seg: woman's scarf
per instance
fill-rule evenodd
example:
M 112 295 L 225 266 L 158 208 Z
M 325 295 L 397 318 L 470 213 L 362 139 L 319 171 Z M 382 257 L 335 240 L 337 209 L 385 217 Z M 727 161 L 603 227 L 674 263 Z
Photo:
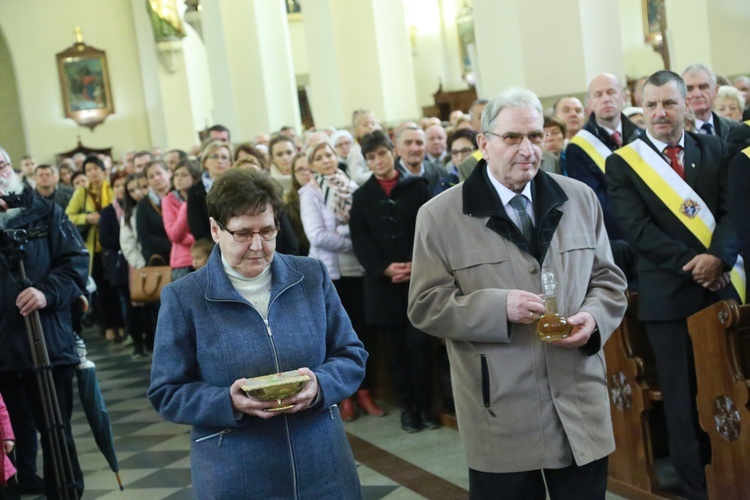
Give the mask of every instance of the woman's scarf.
M 315 174 L 315 178 L 321 190 L 326 206 L 331 209 L 335 216 L 337 224 L 342 225 L 349 223 L 350 212 L 352 203 L 352 197 L 353 191 L 350 179 L 342 171 L 338 170 L 334 174 L 328 175 Z

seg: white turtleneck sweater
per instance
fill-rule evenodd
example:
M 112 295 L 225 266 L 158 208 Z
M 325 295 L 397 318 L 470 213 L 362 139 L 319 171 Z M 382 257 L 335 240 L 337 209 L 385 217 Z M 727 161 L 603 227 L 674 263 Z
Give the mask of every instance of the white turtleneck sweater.
M 270 270 L 270 265 L 265 268 L 260 275 L 254 278 L 248 278 L 239 273 L 232 268 L 222 255 L 222 263 L 224 270 L 229 278 L 231 283 L 241 296 L 247 300 L 261 315 L 264 320 L 267 320 L 269 303 L 271 295 L 271 286 L 272 276 Z

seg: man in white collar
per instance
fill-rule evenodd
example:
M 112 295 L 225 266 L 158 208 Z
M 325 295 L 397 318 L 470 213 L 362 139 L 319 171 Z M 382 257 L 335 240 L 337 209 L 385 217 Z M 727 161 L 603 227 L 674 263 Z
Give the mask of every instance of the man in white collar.
M 580 131 L 573 138 L 566 149 L 565 165 L 569 176 L 582 181 L 594 190 L 603 208 L 605 225 L 612 245 L 615 260 L 625 273 L 630 283 L 635 280 L 635 271 L 632 251 L 623 240 L 622 233 L 609 205 L 604 168 L 604 162 L 613 151 L 637 139 L 643 131 L 621 113 L 625 103 L 621 82 L 613 74 L 603 74 L 594 78 L 589 85 L 587 99 L 589 107 L 592 111 L 588 121 Z
M 416 126 L 409 125 L 403 128 L 397 133 L 396 140 L 396 150 L 399 157 L 397 164 L 397 168 L 402 176 L 407 177 L 413 176 L 426 178 L 427 182 L 428 193 L 433 193 L 434 187 L 441 178 L 447 175 L 445 168 L 441 165 L 432 162 L 425 159 L 426 147 L 426 136 L 424 131 Z
M 710 68 L 703 64 L 694 64 L 687 67 L 683 72 L 682 77 L 686 83 L 689 105 L 696 118 L 696 131 L 702 134 L 711 135 L 716 135 L 726 140 L 730 130 L 740 125 L 740 122 L 721 117 L 712 111 L 718 88 L 716 75 Z
M 613 263 L 599 202 L 593 192 L 579 181 L 540 170 L 545 135 L 541 102 L 531 91 L 511 88 L 488 103 L 482 114 L 478 145 L 483 157 L 463 184 L 444 192 L 421 207 L 416 224 L 408 314 L 415 327 L 447 341 L 459 430 L 466 450 L 471 499 L 520 499 L 552 497 L 605 499 L 608 455 L 615 449 L 601 347 L 619 323 L 626 309 L 624 273 Z M 539 316 L 552 310 L 552 301 L 542 301 L 542 277 L 552 273 L 558 281 L 556 304 L 572 330 L 562 341 L 543 338 L 538 332 Z
M 684 132 L 684 119 L 688 111 L 688 91 L 682 77 L 670 71 L 659 71 L 650 76 L 643 86 L 643 108 L 648 130 L 639 139 L 615 152 L 606 160 L 606 175 L 610 203 L 626 239 L 637 253 L 640 290 L 639 319 L 644 322 L 654 352 L 658 377 L 663 396 L 671 456 L 686 498 L 707 498 L 704 470 L 706 459 L 701 452 L 705 435 L 699 435 L 696 411 L 693 350 L 687 328 L 686 318 L 721 298 L 738 297 L 728 279 L 737 260 L 739 242 L 724 210 L 727 185 L 726 147 L 718 137 Z M 692 222 L 696 218 L 703 221 L 707 230 L 701 233 Z

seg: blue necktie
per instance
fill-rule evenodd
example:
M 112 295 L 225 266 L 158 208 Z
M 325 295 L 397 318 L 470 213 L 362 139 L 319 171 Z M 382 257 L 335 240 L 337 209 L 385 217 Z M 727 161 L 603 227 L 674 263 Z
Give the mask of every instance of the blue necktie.
M 707 135 L 714 135 L 712 126 L 710 123 L 706 122 L 701 127 L 701 133 Z

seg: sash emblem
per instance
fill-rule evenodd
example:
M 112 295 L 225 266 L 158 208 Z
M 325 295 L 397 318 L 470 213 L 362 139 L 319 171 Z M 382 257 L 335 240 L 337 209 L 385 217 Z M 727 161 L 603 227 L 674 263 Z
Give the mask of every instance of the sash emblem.
M 687 197 L 680 207 L 680 212 L 684 215 L 691 219 L 695 217 L 702 208 L 699 203 Z

